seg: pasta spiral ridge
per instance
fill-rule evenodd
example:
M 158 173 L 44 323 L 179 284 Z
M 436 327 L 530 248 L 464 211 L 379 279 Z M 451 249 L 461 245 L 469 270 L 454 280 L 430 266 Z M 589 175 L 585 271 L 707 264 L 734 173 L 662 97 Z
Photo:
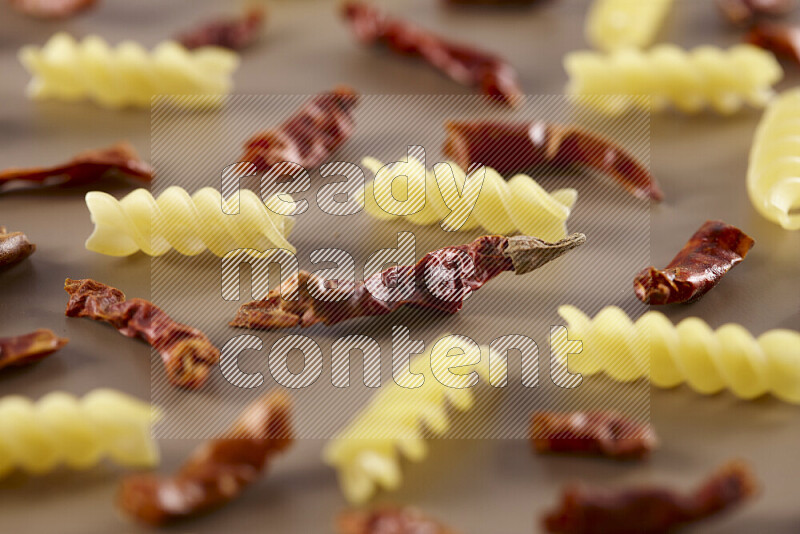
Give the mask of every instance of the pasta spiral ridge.
M 546 241 L 557 241 L 567 236 L 566 222 L 577 199 L 577 191 L 573 189 L 561 189 L 548 194 L 532 177 L 520 174 L 507 181 L 494 169 L 486 167 L 482 189 L 473 191 L 465 189 L 466 172 L 457 165 L 448 162 L 427 170 L 419 160 L 412 158 L 380 173 L 385 164 L 373 158 L 365 158 L 361 163 L 377 177 L 366 184 L 364 196 L 359 198 L 367 213 L 380 220 L 391 220 L 400 217 L 384 210 L 376 203 L 376 199 L 403 198 L 407 186 L 408 202 L 422 207 L 419 211 L 403 217 L 413 224 L 428 225 L 445 220 L 452 211 L 458 221 L 455 229 L 466 231 L 481 227 L 492 234 L 509 235 L 516 233 L 535 236 Z M 391 176 L 407 176 L 409 179 L 377 180 L 380 175 Z M 465 208 L 474 204 L 471 215 Z M 462 194 L 465 202 L 456 202 Z
M 113 390 L 98 389 L 80 399 L 63 392 L 50 393 L 35 403 L 23 397 L 7 396 L 0 400 L 0 478 L 18 467 L 32 474 L 44 474 L 63 464 L 73 469 L 88 469 L 106 457 L 123 466 L 146 467 L 156 464 L 158 460 L 158 451 L 150 435 L 150 427 L 157 414 L 148 404 Z
M 770 330 L 755 339 L 742 325 L 726 324 L 714 331 L 700 318 L 690 317 L 675 325 L 662 313 L 650 310 L 633 323 L 621 308 L 608 306 L 592 319 L 573 306 L 561 306 L 558 313 L 569 324 L 566 332 L 562 328 L 553 348 L 564 362 L 565 354 L 558 349 L 566 340 L 567 331 L 570 341 L 580 340 L 583 344 L 582 351 L 568 356 L 569 371 L 590 376 L 604 371 L 615 380 L 626 382 L 649 376 L 652 383 L 658 387 L 669 388 L 685 383 L 701 394 L 712 394 L 727 389 L 740 398 L 751 399 L 770 393 L 786 402 L 800 404 L 800 332 L 783 329 Z
M 380 391 L 344 430 L 326 446 L 323 453 L 326 463 L 337 469 L 341 488 L 347 500 L 353 503 L 365 503 L 381 488 L 391 491 L 397 489 L 402 482 L 401 463 L 403 458 L 416 462 L 424 461 L 428 454 L 428 446 L 425 440 L 426 430 L 433 436 L 441 436 L 452 427 L 447 411 L 448 405 L 465 412 L 474 405 L 475 398 L 471 390 L 444 385 L 430 375 L 450 366 L 471 364 L 480 358 L 480 364 L 473 369 L 482 377 L 487 378 L 493 383 L 507 372 L 507 360 L 502 356 L 489 369 L 488 358 L 481 357 L 489 350 L 470 347 L 449 340 L 460 337 L 445 335 L 427 351 L 411 359 L 410 368 L 425 375 L 425 384 L 415 389 L 401 387 L 394 383 L 382 386 Z M 455 347 L 462 348 L 463 355 L 438 359 Z M 443 351 L 433 356 L 434 351 L 443 350 L 439 344 L 447 340 Z
M 150 52 L 135 42 L 125 41 L 113 48 L 99 36 L 88 36 L 79 42 L 67 33 L 57 33 L 43 47 L 27 46 L 20 50 L 18 58 L 33 77 L 28 87 L 28 95 L 39 100 L 50 98 L 65 101 L 92 100 L 105 107 L 118 108 L 130 106 L 150 107 L 153 95 L 223 95 L 229 93 L 232 87 L 231 74 L 238 66 L 240 60 L 234 52 L 215 47 L 205 47 L 192 51 L 173 41 L 162 42 Z M 175 105 L 200 106 L 216 103 L 213 98 L 198 99 L 174 98 Z
M 133 254 L 140 250 L 151 256 L 159 256 L 174 248 L 181 254 L 193 256 L 207 249 L 218 256 L 222 256 L 236 249 L 254 249 L 260 251 L 277 248 L 295 251 L 286 239 L 294 224 L 294 218 L 276 214 L 278 198 L 273 196 L 265 204 L 254 192 L 242 189 L 239 193 L 239 213 L 235 214 L 236 196 L 232 196 L 223 202 L 220 192 L 212 188 L 202 188 L 190 196 L 183 188 L 171 186 L 155 199 L 146 189 L 137 189 L 119 200 L 104 192 L 94 191 L 87 193 L 86 202 L 95 228 L 85 245 L 88 250 L 111 256 L 124 256 Z
M 567 89 L 568 93 L 577 97 L 578 102 L 609 115 L 621 114 L 633 108 L 661 111 L 669 104 L 686 113 L 697 113 L 708 105 L 723 116 L 739 111 L 746 102 L 755 107 L 764 107 L 774 94 L 772 86 L 782 78 L 783 72 L 775 57 L 769 52 L 748 44 L 737 45 L 725 50 L 710 46 L 703 46 L 687 51 L 670 44 L 663 44 L 649 50 L 623 49 L 607 54 L 585 51 L 572 52 L 565 57 L 564 64 L 570 79 Z M 601 95 L 630 95 L 625 98 L 593 98 Z
M 595 0 L 588 15 L 586 23 L 586 32 L 587 38 L 596 48 L 606 51 L 611 51 L 627 47 L 644 48 L 652 44 L 665 18 L 672 6 L 674 0 L 652 0 L 642 1 L 620 0 Z
M 757 129 L 751 151 L 747 179 L 747 188 L 752 204 L 761 215 L 788 230 L 800 230 L 800 134 L 797 129 L 800 124 L 800 89 L 793 89 L 782 94 L 770 104 Z

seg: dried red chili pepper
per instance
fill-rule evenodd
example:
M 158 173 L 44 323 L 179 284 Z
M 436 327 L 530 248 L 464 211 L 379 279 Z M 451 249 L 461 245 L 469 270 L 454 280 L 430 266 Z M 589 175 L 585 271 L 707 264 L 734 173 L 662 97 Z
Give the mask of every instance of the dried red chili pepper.
M 300 108 L 297 112 L 277 128 L 260 132 L 251 137 L 245 144 L 245 150 L 242 160 L 253 163 L 259 170 L 264 171 L 281 162 L 292 162 L 307 168 L 317 167 L 353 135 L 355 126 L 353 115 L 353 111 L 358 102 L 358 95 L 351 87 L 341 86 L 331 91 L 317 95 Z
M 29 16 L 41 18 L 66 18 L 72 16 L 88 9 L 96 4 L 98 0 L 8 0 L 10 5 L 19 12 Z
M 427 517 L 414 508 L 408 507 L 397 507 L 385 506 L 371 511 L 349 511 L 340 515 L 337 520 L 337 530 L 339 534 L 456 534 L 457 532 L 431 518 Z
M 63 177 L 62 185 L 79 185 L 97 181 L 112 173 L 118 173 L 139 180 L 149 182 L 153 177 L 153 172 L 150 166 L 141 160 L 133 147 L 128 142 L 120 142 L 106 148 L 85 151 L 79 154 L 64 164 L 51 167 L 20 169 L 8 169 L 0 172 L 0 186 L 14 181 L 37 182 L 42 183 L 50 178 Z
M 265 299 L 242 304 L 230 326 L 271 330 L 294 327 L 306 327 L 319 323 L 329 325 L 354 318 L 389 314 L 403 307 L 415 307 L 453 314 L 462 308 L 465 288 L 473 292 L 504 271 L 512 271 L 519 275 L 535 270 L 585 242 L 584 234 L 573 234 L 557 243 L 546 243 L 536 238 L 525 236 L 506 237 L 500 236 L 484 236 L 469 244 L 443 248 L 425 255 L 416 265 L 393 267 L 373 275 L 363 282 L 339 280 L 335 289 L 329 289 L 325 279 L 302 271 L 286 280 L 279 288 L 269 292 Z M 413 291 L 399 296 L 390 289 L 406 287 L 408 283 L 413 283 Z M 284 300 L 283 295 L 298 295 L 297 300 Z M 315 299 L 312 295 L 327 294 L 326 300 Z
M 152 525 L 162 525 L 204 513 L 219 507 L 236 498 L 265 471 L 272 457 L 288 448 L 293 440 L 290 399 L 284 393 L 274 392 L 262 397 L 247 407 L 233 425 L 226 438 L 210 441 L 197 448 L 176 474 L 166 477 L 149 474 L 139 474 L 126 477 L 121 484 L 117 499 L 118 506 L 127 514 L 138 521 Z
M 784 16 L 793 10 L 796 6 L 795 0 L 716 0 L 717 5 L 721 14 L 731 23 L 739 25 L 744 25 L 749 24 L 760 18 Z
M 0 370 L 6 368 L 27 366 L 38 362 L 57 351 L 67 344 L 68 339 L 59 337 L 49 329 L 39 329 L 33 332 L 23 335 L 0 338 Z
M 519 86 L 516 73 L 510 64 L 493 54 L 445 39 L 431 32 L 403 20 L 388 17 L 373 7 L 364 3 L 351 1 L 344 4 L 343 13 L 359 41 L 368 45 L 383 44 L 395 53 L 421 58 L 455 81 L 464 85 L 479 87 L 481 92 L 493 101 L 514 107 L 523 101 L 523 93 Z
M 730 462 L 719 469 L 694 491 L 688 494 L 680 493 L 665 488 L 645 487 L 604 491 L 572 486 L 563 491 L 559 508 L 547 514 L 543 522 L 547 532 L 559 534 L 628 534 L 635 533 L 664 534 L 708 518 L 730 509 L 753 497 L 757 491 L 758 483 L 747 465 L 740 462 Z
M 737 228 L 720 221 L 707 221 L 690 239 L 684 247 L 662 271 L 652 266 L 641 271 L 634 279 L 634 290 L 638 299 L 647 304 L 658 305 L 690 302 L 700 298 L 715 286 L 728 271 L 744 259 L 754 243 L 753 239 Z
M 783 56 L 791 59 L 800 64 L 800 26 L 775 23 L 759 23 L 752 27 L 745 37 L 745 41 L 756 46 L 766 49 L 779 56 Z
M 503 175 L 526 171 L 534 167 L 545 166 L 560 168 L 576 165 L 582 165 L 610 176 L 632 194 L 641 199 L 661 200 L 663 196 L 652 174 L 620 145 L 581 128 L 540 122 L 448 121 L 445 123 L 446 137 L 443 149 L 445 156 L 466 170 L 474 163 L 490 166 Z
M 617 413 L 597 411 L 567 413 L 537 412 L 532 415 L 531 439 L 534 450 L 543 453 L 551 452 L 562 453 L 576 453 L 605 456 L 618 459 L 641 459 L 657 446 L 657 440 L 648 426 Z
M 193 49 L 205 46 L 218 46 L 234 50 L 243 50 L 255 42 L 259 36 L 263 28 L 265 20 L 265 10 L 260 7 L 251 7 L 241 16 L 233 18 L 226 18 L 207 22 L 181 35 L 177 40 L 187 48 Z
M 160 353 L 170 384 L 191 389 L 201 388 L 208 379 L 211 371 L 218 361 L 221 353 L 212 344 L 205 334 L 194 328 L 174 321 L 162 310 L 146 300 L 137 298 L 127 300 L 121 291 L 91 279 L 73 280 L 68 278 L 65 282 L 65 289 L 70 295 L 65 314 L 71 317 L 85 317 L 109 323 L 126 337 L 138 337 L 146 341 Z
M 35 252 L 36 248 L 35 244 L 31 243 L 25 234 L 21 232 L 16 232 L 8 233 L 4 226 L 0 226 L 0 269 L 14 265 L 22 261 Z

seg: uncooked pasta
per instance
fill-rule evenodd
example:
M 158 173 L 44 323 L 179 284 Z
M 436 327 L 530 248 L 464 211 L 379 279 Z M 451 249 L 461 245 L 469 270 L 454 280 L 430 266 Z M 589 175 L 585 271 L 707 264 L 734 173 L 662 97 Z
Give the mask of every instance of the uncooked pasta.
M 687 318 L 674 326 L 666 316 L 657 311 L 649 311 L 634 322 L 618 307 L 606 307 L 593 320 L 573 306 L 561 306 L 558 312 L 567 323 L 567 332 L 561 329 L 554 343 L 554 352 L 559 353 L 568 333 L 569 341 L 582 341 L 582 352 L 568 355 L 569 371 L 589 376 L 604 372 L 616 380 L 627 382 L 648 376 L 655 386 L 667 388 L 686 383 L 699 393 L 712 394 L 727 389 L 740 398 L 751 399 L 770 393 L 787 402 L 800 403 L 800 332 L 783 329 L 770 330 L 755 339 L 742 325 L 727 324 L 714 331 L 700 318 Z M 562 361 L 568 356 L 561 351 Z
M 441 222 L 446 229 L 466 231 L 481 227 L 493 234 L 508 235 L 519 233 L 537 237 L 546 241 L 557 241 L 567 236 L 566 221 L 577 198 L 577 191 L 573 189 L 562 189 L 549 193 L 529 176 L 519 174 L 507 181 L 494 169 L 486 167 L 482 187 L 477 174 L 471 174 L 469 180 L 463 169 L 452 163 L 441 163 L 427 171 L 421 162 L 413 158 L 389 168 L 375 158 L 365 158 L 361 163 L 375 174 L 375 179 L 367 183 L 364 196 L 361 200 L 370 215 L 381 220 L 397 219 L 400 212 L 391 208 L 396 199 L 405 197 L 409 211 L 421 209 L 401 217 L 414 224 L 427 225 Z M 393 213 L 387 211 L 380 206 L 387 206 Z
M 627 47 L 644 48 L 652 44 L 665 18 L 673 4 L 673 0 L 648 0 L 644 1 L 630 0 L 595 0 L 590 10 L 586 23 L 586 32 L 587 38 L 593 46 L 605 51 L 612 51 Z
M 239 64 L 239 57 L 233 52 L 215 47 L 205 47 L 191 51 L 173 41 L 162 42 L 150 52 L 136 42 L 126 41 L 112 47 L 99 36 L 88 36 L 79 42 L 66 33 L 57 33 L 43 47 L 27 46 L 20 50 L 19 59 L 32 76 L 28 89 L 29 96 L 36 99 L 53 99 L 65 101 L 91 100 L 105 107 L 118 108 L 130 106 L 150 107 L 154 95 L 181 95 L 171 100 L 177 105 L 200 106 L 216 103 L 216 96 L 229 93 L 232 86 L 231 74 Z M 188 95 L 206 95 L 206 98 L 189 98 Z
M 212 188 L 202 188 L 190 196 L 184 189 L 173 185 L 155 199 L 146 189 L 138 189 L 119 200 L 106 193 L 95 191 L 86 194 L 86 201 L 95 229 L 85 243 L 88 250 L 111 256 L 126 256 L 141 251 L 152 256 L 160 256 L 173 248 L 183 255 L 196 255 L 208 249 L 219 257 L 238 249 L 251 249 L 262 251 L 277 248 L 295 251 L 286 239 L 294 224 L 293 217 L 276 214 L 282 208 L 275 203 L 284 202 L 274 195 L 265 204 L 253 191 L 241 190 L 239 194 L 239 212 L 235 213 L 236 197 L 232 196 L 223 202 L 220 192 Z M 283 199 L 290 198 L 284 194 Z
M 800 89 L 794 89 L 784 93 L 770 104 L 756 132 L 751 154 L 747 179 L 747 188 L 751 201 L 758 212 L 766 218 L 788 230 L 800 230 L 800 136 L 797 131 L 800 120 Z
M 783 70 L 771 52 L 744 43 L 726 50 L 710 46 L 703 46 L 687 51 L 672 45 L 659 45 L 647 51 L 624 49 L 607 54 L 587 51 L 574 52 L 567 55 L 564 62 L 570 80 L 567 89 L 577 102 L 607 114 L 621 114 L 633 108 L 660 111 L 671 105 L 685 113 L 696 113 L 708 106 L 720 114 L 731 114 L 740 110 L 746 103 L 756 107 L 764 107 L 774 94 L 772 86 L 782 78 Z
M 158 451 L 151 437 L 150 428 L 156 413 L 148 404 L 113 390 L 99 389 L 79 399 L 67 393 L 50 393 L 37 402 L 18 396 L 4 396 L 0 402 L 0 478 L 17 468 L 33 474 L 43 474 L 63 465 L 73 469 L 88 469 L 107 457 L 119 465 L 133 467 L 147 467 L 158 463 Z
M 470 368 L 495 385 L 508 372 L 505 356 L 494 359 L 490 370 L 487 357 L 488 351 L 459 341 L 459 336 L 444 336 L 425 353 L 411 359 L 410 368 L 412 372 L 424 374 L 424 384 L 417 387 L 409 383 L 402 387 L 393 382 L 383 386 L 371 402 L 324 450 L 325 462 L 337 468 L 341 487 L 346 498 L 353 503 L 362 503 L 371 498 L 379 489 L 396 490 L 402 482 L 401 463 L 403 458 L 416 462 L 422 462 L 428 455 L 428 448 L 424 435 L 426 429 L 436 437 L 450 430 L 450 421 L 447 412 L 448 405 L 463 411 L 471 408 L 474 402 L 474 395 L 465 382 L 471 379 L 465 374 L 453 379 L 460 383 L 441 383 L 438 378 L 444 368 L 476 363 L 480 358 L 480 364 Z M 462 355 L 445 357 L 453 346 L 462 349 Z

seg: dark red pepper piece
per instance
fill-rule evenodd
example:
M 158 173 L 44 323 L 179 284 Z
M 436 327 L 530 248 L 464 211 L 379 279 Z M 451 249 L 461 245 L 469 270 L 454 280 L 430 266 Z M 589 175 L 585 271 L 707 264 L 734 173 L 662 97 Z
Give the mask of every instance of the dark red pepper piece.
M 777 55 L 791 59 L 796 63 L 800 63 L 800 26 L 777 23 L 758 23 L 752 27 L 745 37 L 746 42 L 770 51 Z
M 456 82 L 469 86 L 477 86 L 481 92 L 495 102 L 510 106 L 515 106 L 522 102 L 524 95 L 518 84 L 516 71 L 504 60 L 493 54 L 443 38 L 427 30 L 400 19 L 390 18 L 373 7 L 364 3 L 351 1 L 344 4 L 343 14 L 359 41 L 367 45 L 382 44 L 398 54 L 419 57 L 444 73 Z
M 340 515 L 337 520 L 337 534 L 457 534 L 457 531 L 453 530 L 437 521 L 424 515 L 415 508 L 403 507 L 384 506 L 370 511 L 349 511 Z
M 531 441 L 535 451 L 542 453 L 572 453 L 603 456 L 618 459 L 640 459 L 648 455 L 657 446 L 657 441 L 649 426 L 617 413 L 604 411 L 593 411 L 583 412 L 579 411 L 569 413 L 539 412 L 533 413 L 531 428 Z
M 306 327 L 319 323 L 329 325 L 360 317 L 387 315 L 404 307 L 413 307 L 453 314 L 462 309 L 464 288 L 476 290 L 506 270 L 524 274 L 540 267 L 585 242 L 584 234 L 574 234 L 556 243 L 549 243 L 527 236 L 506 237 L 500 236 L 484 236 L 469 244 L 445 248 L 426 254 L 416 265 L 393 267 L 374 275 L 365 281 L 356 283 L 339 280 L 335 289 L 327 289 L 326 280 L 303 271 L 289 278 L 278 288 L 272 291 L 263 299 L 242 305 L 230 325 L 236 327 L 272 330 L 295 327 Z M 409 280 L 414 280 L 414 291 L 408 296 L 394 299 L 386 287 L 401 287 Z M 433 267 L 444 266 L 449 272 L 439 280 L 426 280 L 426 271 L 437 272 Z M 315 299 L 312 295 L 326 293 L 330 300 Z M 296 300 L 284 300 L 283 295 L 300 295 Z M 473 270 L 464 261 L 465 255 L 471 259 Z M 442 295 L 456 295 L 460 298 L 442 299 Z M 345 296 L 341 300 L 334 300 L 335 293 Z M 309 288 L 317 288 L 319 292 L 311 293 Z M 436 287 L 436 295 L 428 287 Z M 380 296 L 373 295 L 368 286 Z
M 265 21 L 265 10 L 261 7 L 251 7 L 241 16 L 233 18 L 224 18 L 204 23 L 191 30 L 184 33 L 178 38 L 179 42 L 188 49 L 194 49 L 206 46 L 218 46 L 237 51 L 242 50 L 253 44 L 258 38 L 263 28 Z
M 546 531 L 555 534 L 665 534 L 716 515 L 735 507 L 755 496 L 758 484 L 748 465 L 740 462 L 730 462 L 719 469 L 694 491 L 689 493 L 680 493 L 667 488 L 646 487 L 612 490 L 589 489 L 578 486 L 569 487 L 562 493 L 560 505 L 557 509 L 545 515 L 543 521 Z
M 647 304 L 658 305 L 689 302 L 699 299 L 716 285 L 728 271 L 744 259 L 754 244 L 754 240 L 736 227 L 720 221 L 707 221 L 690 239 L 684 247 L 662 271 L 652 266 L 641 271 L 634 280 L 634 290 L 638 299 Z
M 21 367 L 37 363 L 60 349 L 67 344 L 68 339 L 58 337 L 55 333 L 47 329 L 40 329 L 27 334 L 0 338 L 0 370 L 12 367 Z
M 747 25 L 766 17 L 777 17 L 786 15 L 796 8 L 796 0 L 716 0 L 717 5 L 720 12 L 729 22 L 738 25 Z
M 637 161 L 620 145 L 581 128 L 540 122 L 450 121 L 445 123 L 446 137 L 443 149 L 445 156 L 466 170 L 473 164 L 481 164 L 493 168 L 502 175 L 528 171 L 534 167 L 547 166 L 554 168 L 563 168 L 575 165 L 582 165 L 610 176 L 632 194 L 641 199 L 661 200 L 663 196 L 654 178 L 646 167 Z

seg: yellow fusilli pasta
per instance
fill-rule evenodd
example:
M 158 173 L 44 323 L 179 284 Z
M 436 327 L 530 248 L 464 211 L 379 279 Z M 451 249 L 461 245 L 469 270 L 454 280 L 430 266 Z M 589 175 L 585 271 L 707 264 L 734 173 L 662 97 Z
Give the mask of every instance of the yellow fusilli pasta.
M 149 255 L 156 256 L 164 254 L 173 248 L 183 255 L 197 255 L 207 249 L 220 257 L 236 249 L 253 249 L 261 251 L 274 248 L 295 251 L 286 239 L 294 224 L 294 218 L 274 213 L 281 209 L 274 204 L 284 202 L 273 196 L 265 203 L 252 191 L 241 189 L 239 201 L 240 212 L 234 215 L 235 196 L 225 200 L 225 213 L 220 192 L 212 188 L 203 188 L 190 196 L 184 189 L 174 186 L 167 189 L 156 199 L 146 189 L 138 189 L 119 200 L 103 192 L 93 191 L 85 196 L 95 229 L 85 243 L 88 250 L 111 256 L 127 256 L 140 250 Z M 290 198 L 284 194 L 283 200 Z
M 800 230 L 800 89 L 793 89 L 783 94 L 771 103 L 756 132 L 751 153 L 747 181 L 748 192 L 753 205 L 764 217 L 788 230 Z
M 721 114 L 729 114 L 739 111 L 745 103 L 758 107 L 764 107 L 773 95 L 772 86 L 782 78 L 783 72 L 775 57 L 769 52 L 749 44 L 741 44 L 726 50 L 704 45 L 688 52 L 673 45 L 659 45 L 647 51 L 624 49 L 608 54 L 585 51 L 574 52 L 567 55 L 564 64 L 570 79 L 567 89 L 568 93 L 578 96 L 577 101 L 606 114 L 621 114 L 635 107 L 659 111 L 671 104 L 683 112 L 692 113 L 698 112 L 708 105 Z M 602 95 L 629 95 L 628 98 L 594 98 Z
M 32 98 L 71 101 L 90 99 L 106 107 L 115 108 L 130 106 L 150 107 L 153 95 L 225 95 L 232 87 L 231 74 L 238 67 L 239 59 L 234 52 L 215 47 L 204 47 L 192 52 L 176 42 L 169 41 L 161 43 L 149 52 L 137 43 L 126 41 L 113 48 L 99 36 L 89 36 L 78 42 L 67 33 L 57 33 L 43 47 L 27 46 L 21 49 L 19 55 L 20 60 L 33 77 L 28 88 L 28 93 Z M 202 100 L 176 97 L 173 102 L 180 105 L 204 105 Z
M 630 0 L 594 0 L 586 22 L 586 33 L 588 41 L 595 47 L 605 51 L 612 51 L 627 47 L 638 48 L 644 48 L 652 44 L 663 21 L 673 4 L 673 0 L 648 0 L 644 1 Z
M 155 417 L 154 410 L 147 404 L 114 390 L 96 390 L 79 399 L 67 393 L 50 393 L 35 403 L 23 397 L 9 396 L 0 399 L 0 478 L 16 468 L 35 474 L 44 474 L 63 464 L 72 469 L 86 469 L 97 464 L 106 457 L 123 466 L 140 467 L 153 466 L 158 460 L 158 451 L 151 437 L 150 427 Z
M 570 372 L 592 375 L 603 372 L 620 381 L 631 381 L 648 376 L 655 386 L 669 388 L 685 382 L 699 393 L 710 394 L 726 389 L 741 398 L 750 399 L 769 393 L 787 402 L 800 403 L 800 332 L 781 329 L 768 331 L 756 339 L 741 325 L 727 324 L 714 331 L 700 318 L 686 318 L 675 326 L 661 312 L 649 311 L 633 323 L 619 307 L 606 307 L 593 320 L 573 306 L 561 306 L 558 311 L 566 322 L 569 339 L 583 341 L 582 353 L 568 355 Z M 554 343 L 554 351 L 559 354 L 559 346 L 565 342 L 566 331 L 562 329 Z
M 401 387 L 394 382 L 384 385 L 371 402 L 324 450 L 325 461 L 337 469 L 342 490 L 349 502 L 362 503 L 369 499 L 381 488 L 388 490 L 397 489 L 402 482 L 401 467 L 402 457 L 419 463 L 427 457 L 428 447 L 424 437 L 425 428 L 434 435 L 443 435 L 450 427 L 447 411 L 448 404 L 462 411 L 471 408 L 474 402 L 474 394 L 466 386 L 468 379 L 466 373 L 459 376 L 463 383 L 446 385 L 437 378 L 445 368 L 478 363 L 467 371 L 476 371 L 479 377 L 487 378 L 495 385 L 507 372 L 507 362 L 504 355 L 495 356 L 490 370 L 487 357 L 488 349 L 482 349 L 459 342 L 459 336 L 443 336 L 432 348 L 411 360 L 411 372 L 424 374 L 425 382 L 421 387 Z M 461 348 L 463 354 L 446 357 L 453 347 Z
M 380 198 L 382 205 L 388 200 L 407 197 L 407 202 L 422 209 L 402 217 L 415 224 L 426 225 L 445 221 L 445 227 L 461 230 L 471 230 L 481 226 L 491 234 L 510 235 L 517 232 L 538 237 L 546 241 L 557 241 L 567 236 L 566 221 L 577 198 L 577 190 L 563 189 L 548 193 L 531 177 L 519 174 L 507 181 L 493 169 L 486 167 L 482 188 L 465 187 L 466 172 L 454 163 L 439 164 L 432 169 L 426 170 L 421 162 L 413 158 L 381 172 L 384 164 L 373 158 L 365 158 L 361 163 L 376 175 L 376 179 L 368 182 L 365 188 L 365 196 L 360 199 L 369 215 L 382 220 L 394 220 L 399 216 L 385 211 L 375 201 Z M 398 176 L 394 181 L 389 179 Z

